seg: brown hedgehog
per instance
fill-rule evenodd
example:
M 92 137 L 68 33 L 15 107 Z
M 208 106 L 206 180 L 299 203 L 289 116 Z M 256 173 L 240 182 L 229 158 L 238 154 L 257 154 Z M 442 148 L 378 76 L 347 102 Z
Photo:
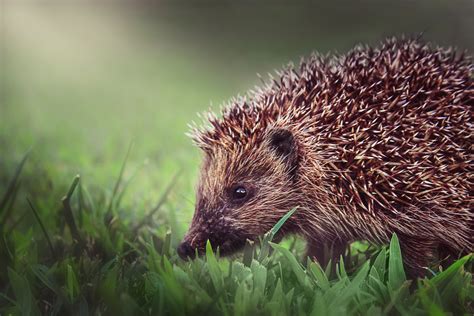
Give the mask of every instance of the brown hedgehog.
M 387 243 L 394 232 L 398 235 L 406 268 L 412 276 L 422 276 L 432 260 L 473 252 L 473 145 L 474 67 L 471 59 L 450 49 L 434 48 L 417 40 L 392 38 L 385 41 L 377 48 L 359 46 L 342 56 L 324 57 L 316 54 L 302 61 L 298 70 L 290 66 L 264 88 L 250 94 L 248 99 L 233 100 L 223 111 L 222 117 L 209 116 L 210 127 L 204 130 L 194 129 L 192 137 L 205 154 L 197 190 L 197 202 L 191 226 L 178 250 L 182 258 L 203 252 L 207 240 L 223 254 L 229 254 L 241 248 L 247 239 L 253 240 L 266 232 L 293 207 L 299 208 L 282 228 L 281 234 L 296 233 L 305 237 L 308 243 L 308 255 L 323 261 L 323 245 L 331 244 L 337 257 L 350 241 L 365 240 L 379 244 Z

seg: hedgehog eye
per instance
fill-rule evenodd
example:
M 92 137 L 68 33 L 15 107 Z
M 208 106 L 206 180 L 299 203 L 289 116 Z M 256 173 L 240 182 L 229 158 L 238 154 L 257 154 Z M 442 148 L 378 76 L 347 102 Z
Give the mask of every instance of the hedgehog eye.
M 246 197 L 247 197 L 248 193 L 246 188 L 242 186 L 237 186 L 232 189 L 231 195 L 233 200 L 237 202 L 243 201 Z

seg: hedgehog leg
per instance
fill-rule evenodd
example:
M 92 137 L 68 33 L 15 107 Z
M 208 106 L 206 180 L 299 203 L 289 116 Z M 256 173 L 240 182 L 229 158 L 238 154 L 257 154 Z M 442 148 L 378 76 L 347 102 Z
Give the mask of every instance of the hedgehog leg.
M 327 266 L 327 265 L 331 259 L 333 263 L 338 262 L 340 258 L 344 253 L 347 247 L 347 242 L 339 240 L 337 240 L 330 243 L 326 243 L 324 244 L 319 242 L 309 241 L 307 249 L 307 255 L 314 260 L 318 261 L 319 264 L 323 267 Z
M 440 244 L 438 248 L 438 260 L 440 264 L 443 268 L 443 270 L 447 269 L 450 265 L 454 263 L 462 254 L 462 252 L 456 250 L 448 245 L 444 244 Z
M 326 263 L 326 258 L 325 254 L 326 254 L 325 248 L 326 248 L 324 244 L 312 241 L 308 241 L 306 253 L 307 257 L 309 257 L 313 260 L 317 261 L 322 267 L 325 267 Z
M 436 257 L 436 252 L 438 243 L 432 240 L 424 239 L 418 239 L 412 236 L 400 236 L 400 246 L 405 269 L 409 278 L 423 277 L 427 274 L 429 265 Z

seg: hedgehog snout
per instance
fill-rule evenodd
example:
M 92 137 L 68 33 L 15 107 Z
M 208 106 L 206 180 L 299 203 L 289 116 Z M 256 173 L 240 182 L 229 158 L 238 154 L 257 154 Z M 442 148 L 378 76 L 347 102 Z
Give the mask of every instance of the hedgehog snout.
M 188 231 L 178 247 L 177 251 L 180 257 L 185 260 L 189 258 L 190 259 L 194 259 L 196 256 L 196 250 L 198 255 L 201 255 L 204 251 L 205 245 L 205 241 L 209 240 L 209 233 L 211 229 L 210 223 L 214 223 L 203 215 L 207 213 L 200 211 L 194 217 Z

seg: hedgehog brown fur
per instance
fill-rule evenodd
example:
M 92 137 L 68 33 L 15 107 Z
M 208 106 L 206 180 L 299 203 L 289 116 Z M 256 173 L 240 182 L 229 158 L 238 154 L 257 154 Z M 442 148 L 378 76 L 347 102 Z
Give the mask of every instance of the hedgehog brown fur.
M 434 48 L 417 40 L 392 38 L 385 41 L 377 48 L 358 46 L 343 56 L 324 57 L 316 54 L 301 62 L 299 69 L 290 66 L 264 88 L 250 94 L 248 99 L 235 100 L 224 109 L 221 119 L 210 114 L 208 129 L 194 129 L 192 136 L 197 144 L 205 152 L 197 194 L 196 209 L 190 229 L 179 249 L 179 253 L 184 257 L 203 251 L 207 239 L 224 254 L 240 249 L 247 239 L 253 239 L 269 230 L 287 211 L 295 207 L 299 208 L 283 227 L 282 233 L 299 233 L 308 240 L 308 255 L 322 261 L 323 245 L 330 243 L 340 250 L 352 240 L 366 240 L 376 243 L 387 243 L 394 232 L 399 237 L 405 264 L 412 276 L 424 275 L 427 266 L 437 257 L 473 252 L 473 145 L 474 67 L 471 59 L 450 49 Z

